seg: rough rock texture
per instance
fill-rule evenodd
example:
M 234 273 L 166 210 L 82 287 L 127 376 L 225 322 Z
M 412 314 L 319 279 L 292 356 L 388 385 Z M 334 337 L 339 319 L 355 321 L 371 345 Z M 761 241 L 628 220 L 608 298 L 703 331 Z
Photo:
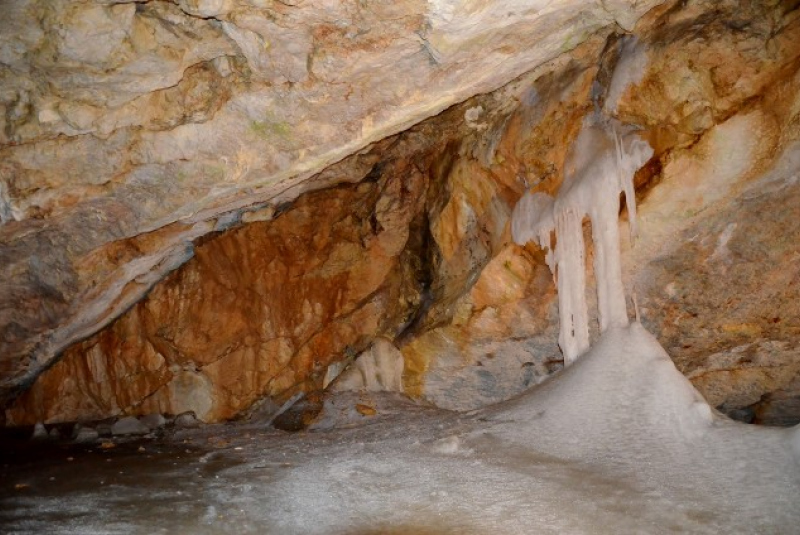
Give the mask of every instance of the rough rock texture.
M 785 425 L 800 422 L 800 326 L 797 322 L 800 285 L 796 259 L 800 258 L 797 187 L 800 166 L 796 143 L 800 136 L 800 19 L 795 4 L 778 5 L 690 2 L 647 15 L 637 41 L 611 41 L 597 71 L 589 69 L 578 76 L 560 73 L 560 92 L 537 91 L 544 104 L 533 105 L 522 136 L 510 121 L 494 159 L 517 167 L 529 186 L 551 193 L 561 185 L 564 152 L 550 151 L 544 159 L 550 167 L 526 164 L 549 147 L 567 147 L 580 124 L 563 111 L 587 112 L 590 86 L 600 108 L 628 123 L 640 126 L 657 154 L 637 176 L 640 211 L 639 237 L 635 249 L 626 243 L 625 263 L 629 294 L 637 296 L 644 320 L 711 404 L 732 415 L 760 423 Z M 495 298 L 488 307 L 474 306 L 470 295 L 456 305 L 455 319 L 416 338 L 406 346 L 408 390 L 450 408 L 471 408 L 509 396 L 561 366 L 554 343 L 552 289 L 541 273 L 540 280 L 503 307 L 503 298 Z M 488 287 L 501 293 L 508 285 L 496 267 L 525 266 L 523 282 L 534 267 L 521 250 L 500 247 L 493 251 L 494 258 L 480 273 L 472 292 Z M 614 86 L 613 69 L 627 69 L 629 86 Z M 456 188 L 451 194 L 468 206 L 480 206 Z M 507 170 L 493 164 L 490 176 L 498 182 Z M 444 210 L 441 217 L 451 217 L 453 229 L 467 227 Z M 502 234 L 503 219 L 488 230 Z M 528 375 L 513 372 L 521 365 L 530 367 Z M 498 364 L 492 356 L 504 355 Z
M 660 0 L 602 2 L 505 0 L 408 0 L 297 2 L 262 0 L 99 1 L 41 0 L 5 0 L 0 25 L 0 303 L 0 400 L 6 400 L 28 384 L 68 345 L 94 333 L 142 297 L 153 284 L 191 256 L 191 241 L 212 231 L 218 215 L 293 199 L 315 185 L 307 179 L 331 164 L 477 93 L 490 91 L 586 40 L 593 32 L 614 27 L 631 28 L 637 19 Z M 149 234 L 146 247 L 119 255 L 119 243 Z
M 413 18 L 371 20 L 382 10 L 424 9 L 422 3 L 377 3 L 350 9 L 344 19 L 380 24 L 382 31 L 331 25 L 311 31 L 312 47 L 257 16 L 262 11 L 233 2 L 136 3 L 134 17 L 163 13 L 223 32 L 234 52 L 220 72 L 217 59 L 190 71 L 203 105 L 187 97 L 181 81 L 150 116 L 138 107 L 137 120 L 165 121 L 158 126 L 113 128 L 106 133 L 37 140 L 7 148 L 2 168 L 29 176 L 28 160 L 47 159 L 40 176 L 53 178 L 55 166 L 88 165 L 85 157 L 66 158 L 76 146 L 101 162 L 74 175 L 86 178 L 130 150 L 153 160 L 126 160 L 118 179 L 75 195 L 72 206 L 35 212 L 18 193 L 11 196 L 1 232 L 0 255 L 8 272 L 3 308 L 5 353 L 0 365 L 7 394 L 33 379 L 69 341 L 91 336 L 73 347 L 5 412 L 9 424 L 94 418 L 112 414 L 193 411 L 206 421 L 233 417 L 264 396 L 279 403 L 297 393 L 321 389 L 328 366 L 354 357 L 379 336 L 392 340 L 405 356 L 405 391 L 445 407 L 465 409 L 508 398 L 560 369 L 554 282 L 538 248 L 511 245 L 507 222 L 514 204 L 528 187 L 553 194 L 560 187 L 566 153 L 586 114 L 596 108 L 642 130 L 656 154 L 636 176 L 640 236 L 634 248 L 624 242 L 625 280 L 646 324 L 713 406 L 758 423 L 800 422 L 800 277 L 798 273 L 800 149 L 800 11 L 795 3 L 703 2 L 665 4 L 642 17 L 632 40 L 609 28 L 561 44 L 571 50 L 494 93 L 467 101 L 401 135 L 390 137 L 304 181 L 316 169 L 482 88 L 494 87 L 544 58 L 509 36 L 566 4 L 551 5 L 539 14 L 513 10 L 503 30 L 481 30 L 480 21 L 499 24 L 504 9 L 522 2 L 429 3 L 426 32 L 451 32 L 452 40 L 411 31 L 418 50 L 401 62 L 406 44 L 395 39 L 413 26 Z M 301 15 L 320 21 L 341 6 L 310 15 L 306 4 L 292 7 L 275 4 L 278 22 L 295 24 Z M 194 253 L 194 257 L 106 330 L 89 336 Z M 515 58 L 487 69 L 471 55 L 477 42 L 494 62 L 493 49 Z M 38 198 L 64 202 L 66 183 L 41 190 Z M 583 24 L 592 24 L 596 6 L 583 6 Z M 415 63 L 416 53 L 430 55 L 424 66 Z M 630 19 L 617 21 L 629 31 L 639 12 Z M 69 142 L 62 152 L 41 148 Z M 611 74 L 625 68 L 624 84 Z M 289 61 L 308 53 L 312 62 Z M 465 83 L 466 72 L 482 73 Z
M 592 84 L 599 71 L 601 42 L 588 42 L 552 71 L 536 78 L 520 96 L 520 104 L 501 120 L 477 125 L 487 132 L 478 143 L 467 139 L 459 158 L 449 164 L 445 182 L 449 196 L 442 200 L 443 208 L 431 216 L 431 235 L 442 257 L 434 279 L 434 295 L 415 338 L 402 347 L 406 360 L 406 390 L 442 406 L 455 409 L 473 408 L 510 397 L 561 368 L 562 359 L 556 342 L 554 297 L 556 289 L 540 252 L 523 249 L 512 244 L 508 224 L 512 209 L 528 186 L 551 190 L 558 187 L 570 139 L 579 131 L 582 117 L 592 106 L 590 96 Z
M 493 245 L 501 248 L 508 238 L 486 235 L 487 223 L 502 233 L 512 205 L 525 189 L 518 175 L 502 175 L 506 185 L 487 174 L 483 189 L 472 189 L 469 172 L 482 169 L 481 158 L 493 163 L 495 127 L 505 125 L 519 100 L 530 93 L 530 82 L 550 73 L 544 84 L 554 83 L 553 72 L 574 69 L 573 60 L 565 57 L 542 67 L 499 92 L 470 101 L 402 135 L 387 140 L 328 171 L 316 180 L 320 184 L 362 180 L 358 185 L 342 185 L 303 195 L 294 204 L 247 214 L 243 219 L 265 219 L 240 226 L 236 219 L 224 223 L 235 227 L 197 245 L 194 258 L 156 287 L 145 299 L 105 330 L 70 349 L 5 413 L 9 424 L 98 418 L 120 413 L 143 414 L 154 411 L 176 414 L 190 409 L 207 422 L 233 417 L 265 397 L 281 402 L 299 390 L 310 391 L 323 387 L 327 368 L 359 353 L 378 335 L 407 339 L 430 323 L 451 321 L 450 306 L 466 291 L 491 257 Z M 458 203 L 472 215 L 458 219 Z M 501 292 L 486 287 L 481 292 L 503 297 Z M 601 37 L 585 50 L 596 50 Z
M 556 320 L 552 317 L 554 288 L 551 275 L 541 259 L 513 245 L 509 245 L 484 268 L 471 291 L 457 302 L 455 316 L 451 322 L 421 334 L 402 349 L 406 359 L 406 392 L 429 400 L 442 407 L 460 410 L 476 408 L 508 398 L 537 383 L 562 367 L 563 360 L 558 350 Z
M 800 273 L 797 262 L 800 257 L 800 182 L 800 146 L 795 144 L 788 148 L 773 170 L 749 183 L 740 184 L 738 189 L 694 214 L 686 203 L 687 212 L 677 215 L 684 222 L 659 254 L 647 263 L 636 281 L 643 294 L 641 305 L 646 323 L 659 329 L 661 339 L 679 366 L 713 405 L 727 411 L 753 406 L 755 420 L 773 423 L 796 422 L 800 391 Z M 658 209 L 649 211 L 643 239 L 647 239 L 652 229 L 666 230 L 668 226 L 658 220 Z M 724 156 L 728 160 L 733 152 L 742 150 L 739 136 L 732 136 L 736 142 Z M 753 126 L 745 121 L 742 133 L 750 135 Z M 681 195 L 678 185 L 670 196 Z
M 646 126 L 660 155 L 658 165 L 651 165 L 651 182 L 641 204 L 637 247 L 627 253 L 627 276 L 638 295 L 644 323 L 655 332 L 677 364 L 713 406 L 748 420 L 776 425 L 800 422 L 800 274 L 797 263 L 800 253 L 798 194 L 800 119 L 800 19 L 796 10 L 783 14 L 785 6 L 769 7 L 755 3 L 692 21 L 696 7 L 668 14 L 666 23 L 647 38 L 657 42 L 674 38 L 672 45 L 651 49 L 650 61 L 639 85 L 618 103 L 619 116 Z M 733 410 L 747 409 L 744 415 Z
M 107 329 L 70 349 L 8 412 L 9 423 L 24 423 L 33 415 L 46 422 L 85 418 L 99 418 L 118 413 L 181 413 L 192 409 L 199 419 L 214 421 L 233 417 L 263 396 L 278 397 L 306 382 L 318 382 L 333 358 L 363 349 L 371 339 L 402 323 L 419 297 L 418 282 L 405 255 L 420 254 L 407 247 L 412 220 L 424 205 L 426 181 L 416 169 L 402 166 L 385 175 L 391 177 L 309 194 L 273 221 L 253 223 L 201 244 L 190 262 L 156 287 L 147 298 Z
M 120 413 L 177 412 L 192 410 L 207 421 L 233 417 L 262 397 L 288 398 L 296 389 L 318 389 L 328 365 L 359 352 L 378 334 L 415 333 L 452 319 L 452 304 L 468 291 L 483 267 L 509 241 L 503 229 L 512 207 L 524 190 L 526 179 L 516 163 L 507 163 L 508 170 L 495 176 L 487 168 L 501 164 L 495 158 L 499 136 L 508 124 L 513 131 L 536 132 L 519 126 L 520 121 L 532 121 L 532 106 L 539 101 L 533 82 L 542 79 L 538 89 L 547 94 L 563 90 L 562 74 L 592 70 L 605 36 L 599 35 L 572 57 L 563 56 L 528 74 L 497 93 L 474 99 L 399 137 L 389 139 L 315 177 L 315 187 L 365 179 L 361 189 L 378 180 L 384 200 L 365 204 L 363 197 L 339 198 L 348 186 L 304 195 L 297 203 L 270 222 L 275 207 L 217 220 L 215 229 L 266 219 L 228 232 L 197 247 L 196 257 L 110 328 L 71 349 L 6 414 L 8 423 L 88 419 Z M 546 157 L 563 158 L 556 138 L 545 148 L 537 146 L 524 164 L 543 168 Z M 382 217 L 380 204 L 413 203 L 424 199 L 426 208 L 400 217 Z M 132 242 L 119 242 L 112 258 L 124 258 L 153 245 L 151 236 Z M 396 292 L 386 297 L 370 295 L 386 279 L 387 264 L 396 266 Z M 390 248 L 368 246 L 367 234 L 385 232 L 398 237 Z M 314 266 L 335 253 L 338 270 L 314 277 Z M 280 316 L 277 332 L 308 328 L 295 338 L 273 333 L 263 315 Z M 531 383 L 531 371 L 523 368 L 528 380 L 517 381 L 518 370 L 511 371 L 516 388 L 494 395 L 497 400 Z M 378 299 L 380 305 L 343 313 L 367 295 Z M 208 285 L 221 291 L 205 290 L 214 297 L 223 292 L 227 306 L 195 294 Z M 299 291 L 285 279 L 300 271 L 310 277 Z M 577 124 L 584 103 L 563 112 Z M 340 292 L 344 280 L 356 294 L 331 302 Z M 318 241 L 319 249 L 300 256 L 298 246 Z M 471 180 L 473 172 L 483 172 L 486 178 L 476 190 Z M 107 265 L 107 255 L 96 255 L 95 272 Z M 511 117 L 521 101 L 526 112 Z M 414 180 L 421 180 L 431 187 L 416 189 Z M 288 261 L 292 269 L 270 271 Z M 592 76 L 581 76 L 586 89 Z M 520 366 L 534 357 L 522 355 Z M 401 254 L 410 235 L 409 252 Z M 265 296 L 264 285 L 275 290 Z M 331 234 L 331 226 L 344 230 Z M 252 302 L 254 293 L 264 298 Z

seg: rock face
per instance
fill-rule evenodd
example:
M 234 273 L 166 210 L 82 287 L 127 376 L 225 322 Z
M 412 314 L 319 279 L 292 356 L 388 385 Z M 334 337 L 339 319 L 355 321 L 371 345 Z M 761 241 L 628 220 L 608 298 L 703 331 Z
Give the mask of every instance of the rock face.
M 800 57 L 798 12 L 753 5 L 690 26 L 686 18 L 693 10 L 671 14 L 674 26 L 664 25 L 649 38 L 659 40 L 674 36 L 675 42 L 660 53 L 652 54 L 637 90 L 629 92 L 618 104 L 619 116 L 650 127 L 652 143 L 674 145 L 659 157 L 660 172 L 644 196 L 640 216 L 640 240 L 627 256 L 627 275 L 637 292 L 644 323 L 655 332 L 678 366 L 713 405 L 729 413 L 746 408 L 746 418 L 760 423 L 787 424 L 800 422 L 800 378 L 798 374 L 800 273 L 797 267 L 800 238 L 797 177 L 800 170 L 797 141 L 800 135 Z
M 99 418 L 118 413 L 180 413 L 191 410 L 202 420 L 213 421 L 231 418 L 263 396 L 279 397 L 306 383 L 318 383 L 333 358 L 365 347 L 371 339 L 401 324 L 419 298 L 418 283 L 405 256 L 420 254 L 407 247 L 412 220 L 423 210 L 427 181 L 417 170 L 401 165 L 383 178 L 308 195 L 273 221 L 252 223 L 198 246 L 195 257 L 151 292 L 146 299 L 103 332 L 74 347 L 22 397 L 8 415 L 11 423 L 22 423 L 32 414 L 43 414 L 46 422 L 83 418 Z
M 111 433 L 114 435 L 143 435 L 149 433 L 150 429 L 136 418 L 128 416 L 120 419 L 111 426 Z
M 478 93 L 490 91 L 586 40 L 592 33 L 618 24 L 626 29 L 660 0 L 590 3 L 568 0 L 534 2 L 517 0 L 453 1 L 378 1 L 276 2 L 268 0 L 198 1 L 131 1 L 7 0 L 0 23 L 0 323 L 0 400 L 8 400 L 51 364 L 55 354 L 95 332 L 140 299 L 157 281 L 191 256 L 191 241 L 214 230 L 217 216 L 237 218 L 243 209 L 284 202 L 315 186 L 309 178 L 335 162 Z
M 28 27 L 0 33 L 13 77 L 0 78 L 16 104 L 6 104 L 6 146 L 0 149 L 0 267 L 7 273 L 0 287 L 2 396 L 10 397 L 40 376 L 5 412 L 8 425 L 190 411 L 206 422 L 232 418 L 263 398 L 279 404 L 300 392 L 319 391 L 329 367 L 348 360 L 383 338 L 404 355 L 404 391 L 445 407 L 464 410 L 508 398 L 560 369 L 555 289 L 542 249 L 512 244 L 507 220 L 526 189 L 553 194 L 562 186 L 566 153 L 587 115 L 597 109 L 638 130 L 656 152 L 636 177 L 640 238 L 624 249 L 624 280 L 646 324 L 712 405 L 766 424 L 800 422 L 800 279 L 798 275 L 800 141 L 800 11 L 794 5 L 700 1 L 666 4 L 641 15 L 658 2 L 588 4 L 564 2 L 397 2 L 258 5 L 234 0 L 39 6 L 36 2 L 11 2 Z M 84 51 L 69 41 L 89 23 L 117 48 Z M 139 33 L 158 36 L 172 26 L 169 62 L 137 41 Z M 467 100 L 399 135 L 388 136 L 469 96 L 505 85 L 497 91 Z M 36 81 L 48 72 L 59 81 L 46 87 Z M 51 35 L 53 20 L 65 21 L 57 40 Z M 22 51 L 46 42 L 29 60 Z M 612 19 L 635 37 L 607 25 Z

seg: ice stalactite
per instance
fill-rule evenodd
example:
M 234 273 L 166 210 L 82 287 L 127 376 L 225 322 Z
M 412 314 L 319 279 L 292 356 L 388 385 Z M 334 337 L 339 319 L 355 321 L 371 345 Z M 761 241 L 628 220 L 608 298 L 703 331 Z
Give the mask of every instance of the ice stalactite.
M 591 220 L 594 249 L 594 269 L 598 299 L 598 315 L 601 333 L 610 328 L 629 325 L 621 269 L 618 217 L 620 205 L 620 194 L 624 192 L 630 221 L 631 237 L 636 233 L 636 211 L 633 178 L 636 170 L 650 158 L 652 150 L 648 143 L 617 121 L 594 115 L 587 119 L 568 156 L 563 185 L 555 198 L 543 193 L 526 193 L 515 208 L 512 218 L 512 234 L 516 243 L 524 244 L 532 240 L 547 251 L 546 259 L 557 280 L 560 323 L 559 344 L 564 354 L 566 364 L 570 364 L 589 348 L 589 321 L 585 294 L 586 288 L 585 244 L 583 238 L 583 221 L 586 216 Z M 554 250 L 550 236 L 554 230 L 557 238 Z

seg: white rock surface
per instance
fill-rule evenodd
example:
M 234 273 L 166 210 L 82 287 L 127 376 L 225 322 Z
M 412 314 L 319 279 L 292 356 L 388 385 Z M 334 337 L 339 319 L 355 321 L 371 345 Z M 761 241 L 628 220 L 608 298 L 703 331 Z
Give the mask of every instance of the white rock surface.
M 162 428 L 166 425 L 166 420 L 163 415 L 156 413 L 150 414 L 140 417 L 139 420 L 142 424 L 148 427 L 151 431 Z

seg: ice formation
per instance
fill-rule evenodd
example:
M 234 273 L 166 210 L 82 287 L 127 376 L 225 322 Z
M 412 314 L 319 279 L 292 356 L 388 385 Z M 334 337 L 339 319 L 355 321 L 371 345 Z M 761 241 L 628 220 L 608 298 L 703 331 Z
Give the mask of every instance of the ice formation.
M 636 170 L 650 158 L 652 150 L 648 143 L 616 121 L 595 115 L 587 119 L 567 159 L 564 183 L 555 199 L 544 193 L 526 193 L 516 207 L 512 216 L 512 234 L 516 243 L 524 244 L 532 240 L 547 250 L 547 262 L 557 279 L 560 323 L 559 343 L 568 365 L 589 348 L 589 323 L 585 292 L 585 246 L 583 238 L 583 219 L 588 216 L 591 223 L 594 248 L 594 269 L 598 298 L 598 314 L 601 332 L 629 324 L 621 272 L 618 218 L 620 203 L 620 193 L 624 192 L 630 221 L 631 237 L 636 235 L 636 210 L 633 179 Z M 551 240 L 553 230 L 557 238 L 554 250 Z
M 34 466 L 20 465 L 9 480 L 25 485 L 24 493 L 9 485 L 0 485 L 0 523 L 7 533 L 195 533 L 199 534 L 270 533 L 314 535 L 394 533 L 481 534 L 640 534 L 797 533 L 800 520 L 800 428 L 774 429 L 737 423 L 715 414 L 656 341 L 638 322 L 628 326 L 620 277 L 617 226 L 619 192 L 631 187 L 631 175 L 651 149 L 613 124 L 587 123 L 574 149 L 562 194 L 555 199 L 542 195 L 526 195 L 514 219 L 515 239 L 536 239 L 548 246 L 554 228 L 560 242 L 547 258 L 552 269 L 583 283 L 582 218 L 591 217 L 598 265 L 594 268 L 606 286 L 601 296 L 604 333 L 576 364 L 510 401 L 464 415 L 414 404 L 393 393 L 340 392 L 328 401 L 314 432 L 291 435 L 251 423 L 235 432 L 227 425 L 179 431 L 172 440 L 173 455 L 143 455 L 135 449 L 77 455 L 72 463 L 53 456 Z M 361 357 L 351 373 L 358 387 L 397 385 L 400 378 L 396 348 L 383 339 Z M 779 170 L 784 185 L 796 183 L 794 167 Z M 571 294 L 569 299 L 581 301 L 583 285 Z M 186 449 L 188 443 L 200 445 L 197 451 Z
M 638 323 L 626 328 L 610 328 L 575 365 L 515 399 L 472 414 L 459 414 L 414 404 L 393 394 L 340 393 L 348 403 L 330 404 L 329 431 L 293 434 L 252 426 L 236 431 L 228 425 L 182 431 L 173 442 L 179 457 L 119 451 L 85 454 L 68 463 L 58 457 L 23 469 L 9 480 L 30 484 L 28 492 L 15 491 L 11 485 L 0 486 L 0 523 L 7 533 L 122 534 L 137 533 L 190 533 L 194 534 L 269 533 L 313 535 L 378 533 L 552 535 L 644 534 L 797 533 L 800 522 L 799 429 L 772 429 L 733 422 L 715 415 L 650 334 Z M 367 418 L 349 406 L 367 402 L 377 413 Z M 184 453 L 188 444 L 217 444 L 221 445 Z
M 399 350 L 388 340 L 384 338 L 378 338 L 368 350 L 363 353 L 346 369 L 338 377 L 332 384 L 332 389 L 337 392 L 346 391 L 393 392 L 402 392 L 402 378 L 404 363 L 403 357 Z

